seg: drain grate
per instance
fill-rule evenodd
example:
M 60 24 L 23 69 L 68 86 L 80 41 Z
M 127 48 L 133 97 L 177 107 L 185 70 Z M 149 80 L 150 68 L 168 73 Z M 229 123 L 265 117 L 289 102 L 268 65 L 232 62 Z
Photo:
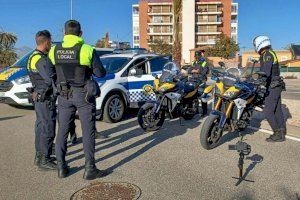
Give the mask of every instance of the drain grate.
M 87 186 L 76 192 L 72 195 L 70 199 L 73 200 L 136 200 L 140 197 L 141 193 L 141 189 L 137 186 L 133 184 L 124 182 L 96 182 Z

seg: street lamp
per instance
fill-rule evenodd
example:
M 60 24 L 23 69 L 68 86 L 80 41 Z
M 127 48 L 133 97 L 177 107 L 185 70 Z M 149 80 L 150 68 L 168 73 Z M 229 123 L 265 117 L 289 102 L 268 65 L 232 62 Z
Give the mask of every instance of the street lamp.
M 71 18 L 69 19 L 73 19 L 73 0 L 70 0 L 70 12 Z

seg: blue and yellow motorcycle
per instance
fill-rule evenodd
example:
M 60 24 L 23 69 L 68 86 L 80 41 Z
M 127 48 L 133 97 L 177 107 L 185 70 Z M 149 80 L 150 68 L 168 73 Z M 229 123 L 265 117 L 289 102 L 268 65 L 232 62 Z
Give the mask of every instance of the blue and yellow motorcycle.
M 266 90 L 265 83 L 266 81 L 264 73 L 257 72 L 253 74 L 253 67 L 249 75 L 247 68 L 243 69 L 237 67 L 235 68 L 228 68 L 223 72 L 216 70 L 212 70 L 212 79 L 215 83 L 205 89 L 204 93 L 208 93 L 213 92 L 213 100 L 212 111 L 203 123 L 200 135 L 200 142 L 203 148 L 208 150 L 217 147 L 219 143 L 224 131 L 244 130 L 248 126 L 254 110 L 256 106 L 262 106 L 264 97 Z

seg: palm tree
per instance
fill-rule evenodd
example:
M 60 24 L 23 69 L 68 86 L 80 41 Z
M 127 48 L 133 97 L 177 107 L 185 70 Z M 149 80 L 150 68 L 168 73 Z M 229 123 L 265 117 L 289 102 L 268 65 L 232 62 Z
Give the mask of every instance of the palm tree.
M 3 32 L 1 30 L 0 35 L 0 49 L 4 49 L 5 50 L 10 49 L 8 50 L 12 49 L 17 40 L 17 36 L 15 34 L 11 33 Z
M 15 53 L 14 46 L 17 40 L 17 36 L 15 34 L 9 33 L 2 31 L 0 31 L 0 68 L 4 66 L 8 66 L 12 64 L 16 61 L 17 57 L 17 54 Z
M 180 23 L 182 7 L 182 0 L 173 0 L 173 15 L 174 19 L 173 24 L 173 58 L 176 62 L 180 64 L 181 62 L 181 42 L 180 33 L 181 25 Z

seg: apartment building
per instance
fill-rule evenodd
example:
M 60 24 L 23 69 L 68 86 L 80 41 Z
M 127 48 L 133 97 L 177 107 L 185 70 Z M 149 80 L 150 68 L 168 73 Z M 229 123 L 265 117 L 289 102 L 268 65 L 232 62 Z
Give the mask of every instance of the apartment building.
M 232 38 L 237 42 L 238 40 L 238 4 L 233 2 L 230 0 L 183 0 L 182 10 L 180 22 L 180 31 L 182 46 L 182 55 L 184 63 L 188 63 L 191 61 L 190 50 L 193 49 L 215 44 L 217 36 L 223 32 L 223 33 Z M 149 44 L 158 39 L 163 40 L 169 44 L 173 44 L 173 16 L 172 12 L 173 0 L 140 0 L 138 4 L 133 5 L 133 36 L 135 44 L 139 44 L 140 47 L 149 48 Z

